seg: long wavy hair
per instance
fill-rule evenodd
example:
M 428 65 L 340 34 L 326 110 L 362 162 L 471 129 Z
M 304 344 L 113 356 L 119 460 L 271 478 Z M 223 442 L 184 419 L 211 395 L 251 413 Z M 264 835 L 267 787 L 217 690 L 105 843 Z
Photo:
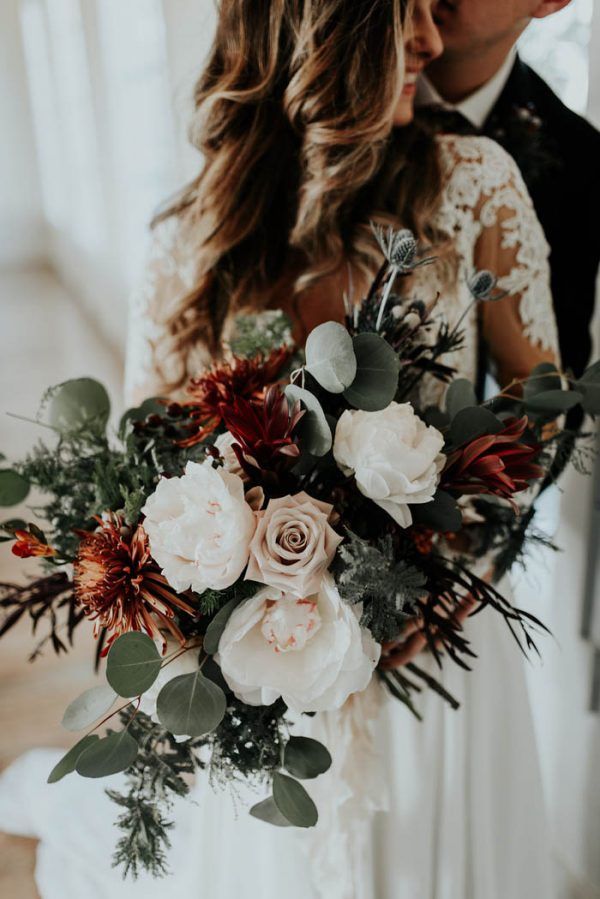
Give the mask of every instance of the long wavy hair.
M 372 220 L 408 227 L 431 246 L 444 240 L 430 225 L 437 204 L 441 179 L 434 141 L 428 132 L 417 125 L 394 129 L 393 118 L 404 83 L 404 27 L 410 27 L 410 0 L 221 0 L 217 28 L 208 61 L 194 91 L 195 113 L 190 137 L 205 160 L 200 174 L 154 221 L 178 215 L 193 245 L 196 285 L 165 314 L 165 307 L 153 310 L 170 337 L 159 353 L 181 361 L 178 387 L 186 376 L 189 355 L 199 343 L 218 355 L 227 318 L 236 310 L 266 308 L 284 285 L 296 298 L 347 262 L 368 278 L 382 261 L 368 222 Z

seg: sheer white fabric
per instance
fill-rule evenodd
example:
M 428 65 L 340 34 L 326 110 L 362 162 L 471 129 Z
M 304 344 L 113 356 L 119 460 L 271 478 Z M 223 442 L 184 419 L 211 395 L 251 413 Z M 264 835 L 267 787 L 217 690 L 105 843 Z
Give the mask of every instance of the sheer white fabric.
M 466 631 L 478 655 L 470 674 L 449 663 L 443 673 L 444 684 L 463 704 L 455 713 L 432 694 L 424 694 L 418 704 L 424 720 L 420 723 L 376 682 L 340 712 L 302 720 L 301 729 L 324 739 L 334 754 L 334 769 L 308 785 L 320 809 L 319 825 L 312 831 L 272 828 L 247 816 L 246 805 L 257 799 L 244 787 L 236 788 L 237 801 L 213 790 L 203 775 L 193 789 L 197 805 L 176 806 L 178 830 L 172 855 L 173 878 L 157 887 L 144 877 L 135 886 L 121 883 L 106 861 L 115 835 L 106 822 L 114 813 L 103 798 L 103 783 L 68 780 L 52 788 L 42 787 L 50 761 L 34 754 L 5 775 L 0 788 L 0 827 L 42 837 L 37 882 L 43 899 L 78 899 L 82 895 L 116 897 L 152 896 L 165 889 L 183 896 L 324 899 L 529 899 L 533 895 L 552 897 L 550 858 L 539 772 L 522 656 L 504 625 L 492 612 L 483 613 L 468 621 Z M 460 268 L 453 279 L 432 265 L 420 270 L 414 294 L 427 302 L 440 295 L 438 310 L 452 323 L 465 313 L 466 342 L 452 362 L 466 378 L 475 376 L 479 325 L 465 280 L 474 268 L 499 266 L 500 286 L 514 294 L 513 307 L 521 318 L 520 331 L 532 349 L 556 350 L 557 342 L 549 286 L 547 245 L 516 166 L 500 148 L 483 138 L 440 138 L 445 183 L 438 223 L 452 236 Z M 156 391 L 151 345 L 162 337 L 150 315 L 152 304 L 172 302 L 193 281 L 193 252 L 171 221 L 157 227 L 146 280 L 132 302 L 127 383 L 128 399 L 138 401 Z M 87 828 L 98 836 L 95 850 L 86 839 Z M 420 664 L 434 670 L 432 659 L 425 658 Z M 64 870 L 69 868 L 71 880 L 65 887 Z

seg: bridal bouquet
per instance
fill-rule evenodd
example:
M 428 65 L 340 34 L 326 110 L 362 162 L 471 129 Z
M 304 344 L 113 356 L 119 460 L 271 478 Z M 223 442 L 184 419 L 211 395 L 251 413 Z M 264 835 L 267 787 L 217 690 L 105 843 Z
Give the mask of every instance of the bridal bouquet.
M 456 707 L 456 701 L 430 673 L 414 663 L 397 670 L 378 665 L 411 619 L 425 635 L 431 655 L 466 667 L 473 654 L 456 615 L 467 598 L 501 615 L 524 650 L 532 646 L 536 619 L 505 600 L 495 583 L 522 553 L 525 539 L 544 539 L 530 529 L 532 488 L 551 482 L 577 437 L 557 424 L 560 414 L 578 404 L 592 415 L 600 410 L 600 364 L 594 364 L 577 383 L 547 363 L 488 402 L 478 403 L 472 384 L 456 376 L 447 360 L 462 344 L 462 327 L 437 318 L 434 310 L 393 290 L 409 272 L 427 263 L 410 232 L 375 229 L 385 260 L 361 306 L 348 308 L 345 323 L 327 322 L 312 330 L 302 353 L 293 347 L 286 317 L 275 312 L 239 318 L 224 359 L 191 382 L 181 403 L 153 399 L 125 414 L 114 434 L 107 429 L 111 404 L 103 387 L 91 379 L 72 380 L 48 391 L 39 419 L 53 434 L 24 460 L 0 472 L 0 505 L 20 504 L 34 487 L 37 522 L 6 520 L 1 530 L 17 556 L 43 558 L 44 571 L 24 586 L 1 585 L 4 634 L 25 614 L 49 625 L 46 637 L 57 652 L 65 651 L 82 619 L 93 621 L 97 661 L 107 681 L 75 698 L 64 713 L 64 727 L 83 734 L 48 776 L 52 783 L 73 772 L 92 779 L 127 771 L 128 793 L 109 792 L 122 809 L 116 861 L 135 874 L 142 866 L 157 874 L 165 870 L 169 800 L 188 791 L 186 776 L 205 766 L 216 779 L 250 778 L 264 784 L 267 797 L 250 810 L 255 817 L 280 826 L 313 827 L 318 812 L 303 782 L 327 772 L 332 760 L 325 745 L 293 732 L 299 717 L 339 709 L 375 677 L 412 710 L 414 694 L 427 686 Z M 501 295 L 490 272 L 477 272 L 468 280 L 474 303 L 495 302 Z M 422 388 L 433 379 L 440 383 L 441 404 L 424 405 Z

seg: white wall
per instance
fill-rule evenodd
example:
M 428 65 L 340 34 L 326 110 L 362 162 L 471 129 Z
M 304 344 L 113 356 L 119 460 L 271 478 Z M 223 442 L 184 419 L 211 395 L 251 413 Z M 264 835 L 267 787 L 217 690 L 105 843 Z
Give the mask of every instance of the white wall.
M 192 93 L 194 84 L 202 69 L 212 41 L 216 20 L 216 12 L 213 0 L 162 0 L 167 26 L 167 35 L 171 85 L 174 107 L 178 125 L 179 169 L 184 180 L 188 180 L 196 175 L 201 165 L 201 159 L 198 153 L 190 146 L 187 135 L 192 113 Z
M 0 265 L 21 265 L 40 261 L 45 251 L 45 232 L 31 118 L 18 11 L 19 0 L 2 0 L 0 9 Z

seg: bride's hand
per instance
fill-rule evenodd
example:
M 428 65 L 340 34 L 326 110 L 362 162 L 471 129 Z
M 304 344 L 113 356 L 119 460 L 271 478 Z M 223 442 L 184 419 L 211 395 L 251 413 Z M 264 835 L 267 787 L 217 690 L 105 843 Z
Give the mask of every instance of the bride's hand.
M 402 667 L 410 662 L 426 648 L 427 642 L 422 627 L 422 617 L 418 615 L 408 621 L 400 637 L 396 640 L 389 643 L 383 644 L 383 651 L 379 667 L 386 670 Z M 478 604 L 476 600 L 469 596 L 462 600 L 455 613 L 455 619 L 461 625 L 474 610 Z

